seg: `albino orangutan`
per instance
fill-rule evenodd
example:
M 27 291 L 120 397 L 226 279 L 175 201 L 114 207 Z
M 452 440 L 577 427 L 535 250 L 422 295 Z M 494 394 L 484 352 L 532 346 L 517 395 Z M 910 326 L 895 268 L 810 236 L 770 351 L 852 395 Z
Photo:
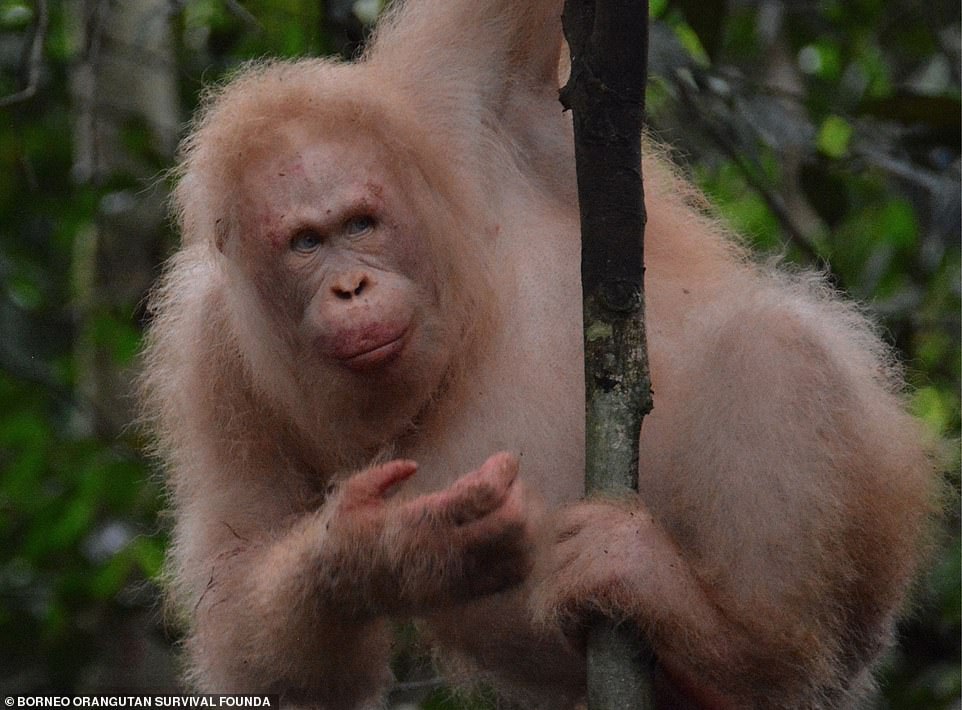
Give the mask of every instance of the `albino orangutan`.
M 630 500 L 583 500 L 584 406 L 578 218 L 571 128 L 557 100 L 562 39 L 559 0 L 408 0 L 384 18 L 365 55 L 353 63 L 324 60 L 254 63 L 211 94 L 184 145 L 175 202 L 183 243 L 154 295 L 145 369 L 145 401 L 158 452 L 166 463 L 176 525 L 169 566 L 173 602 L 188 618 L 187 654 L 193 686 L 206 691 L 263 691 L 326 709 L 375 704 L 390 683 L 391 620 L 417 619 L 458 681 L 483 679 L 530 707 L 569 708 L 585 696 L 584 628 L 600 612 L 637 628 L 656 652 L 661 687 L 675 705 L 708 708 L 835 708 L 851 705 L 871 686 L 871 667 L 886 647 L 919 557 L 933 499 L 934 467 L 918 423 L 906 414 L 891 356 L 856 309 L 840 300 L 815 276 L 788 275 L 758 264 L 703 208 L 699 196 L 658 157 L 647 157 L 647 322 L 655 405 L 641 433 L 640 493 Z

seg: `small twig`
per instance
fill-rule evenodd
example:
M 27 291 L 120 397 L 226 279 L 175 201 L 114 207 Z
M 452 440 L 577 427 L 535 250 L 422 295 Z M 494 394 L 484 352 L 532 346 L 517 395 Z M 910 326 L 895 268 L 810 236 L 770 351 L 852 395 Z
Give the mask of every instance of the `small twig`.
M 228 10 L 244 21 L 245 23 L 259 31 L 263 31 L 264 27 L 258 19 L 237 0 L 225 0 L 225 4 Z
M 811 240 L 797 224 L 780 196 L 773 192 L 767 183 L 758 176 L 757 170 L 745 160 L 734 144 L 711 120 L 703 118 L 701 122 L 710 138 L 735 165 L 745 178 L 751 188 L 761 197 L 782 227 L 789 242 L 796 246 L 806 257 L 823 269 L 828 269 L 827 261 L 820 255 Z M 702 115 L 684 82 L 677 82 L 680 94 L 693 115 L 698 116 Z
M 814 262 L 820 264 L 825 261 L 807 236 L 796 223 L 785 204 L 781 196 L 775 193 L 764 180 L 760 179 L 756 171 L 739 153 L 723 134 L 715 127 L 706 122 L 706 129 L 709 135 L 736 166 L 743 175 L 751 188 L 756 191 L 782 226 L 789 241 Z
M 0 98 L 0 109 L 29 100 L 36 94 L 38 86 L 44 46 L 49 24 L 49 16 L 47 0 L 36 0 L 36 19 L 26 62 L 26 71 L 27 79 L 26 86 L 20 91 Z

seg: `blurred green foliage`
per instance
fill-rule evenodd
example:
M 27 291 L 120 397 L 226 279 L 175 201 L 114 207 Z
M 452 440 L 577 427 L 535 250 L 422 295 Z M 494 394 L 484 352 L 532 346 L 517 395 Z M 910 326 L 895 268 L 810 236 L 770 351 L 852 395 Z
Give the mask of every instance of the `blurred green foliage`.
M 653 130 L 668 143 L 733 227 L 764 249 L 828 270 L 835 283 L 872 308 L 906 366 L 915 410 L 947 444 L 948 518 L 945 535 L 883 678 L 885 708 L 957 708 L 960 691 L 960 545 L 959 540 L 960 318 L 959 179 L 959 3 L 900 0 L 812 0 L 802 3 L 744 0 L 653 0 L 653 54 L 649 106 Z M 134 362 L 143 316 L 140 294 L 119 305 L 82 312 L 78 305 L 85 234 L 97 228 L 106 196 L 127 187 L 140 196 L 145 180 L 123 173 L 91 181 L 77 174 L 73 127 L 78 110 L 69 85 L 78 57 L 76 17 L 62 0 L 51 0 L 36 94 L 0 110 L 0 693 L 121 687 L 126 679 L 103 671 L 120 627 L 151 635 L 166 646 L 153 581 L 160 571 L 164 544 L 161 494 L 134 428 L 110 429 L 82 385 L 89 362 L 77 356 L 81 338 L 93 339 L 119 371 Z M 168 3 L 176 45 L 176 73 L 182 104 L 175 112 L 185 122 L 205 84 L 250 57 L 331 52 L 335 27 L 325 31 L 321 4 L 313 0 L 188 0 Z M 0 98 L 15 93 L 28 83 L 25 59 L 38 13 L 33 1 L 0 0 Z M 169 164 L 136 116 L 129 116 L 123 146 L 159 178 Z M 425 707 L 477 707 L 438 691 Z
M 77 393 L 72 266 L 77 235 L 93 227 L 98 203 L 98 190 L 72 180 L 71 104 L 66 87 L 71 56 L 62 6 L 53 3 L 38 92 L 30 101 L 0 110 L 0 488 L 0 692 L 82 687 L 82 675 L 97 663 L 107 622 L 144 603 L 132 583 L 156 576 L 163 556 L 163 539 L 156 535 L 160 488 L 148 482 L 144 461 L 126 436 L 99 437 L 82 424 L 93 405 Z M 6 0 L 0 3 L 0 96 L 20 88 L 22 47 L 31 36 L 34 5 Z M 118 362 L 130 360 L 139 347 L 139 333 L 129 311 L 97 323 L 97 337 L 112 348 Z

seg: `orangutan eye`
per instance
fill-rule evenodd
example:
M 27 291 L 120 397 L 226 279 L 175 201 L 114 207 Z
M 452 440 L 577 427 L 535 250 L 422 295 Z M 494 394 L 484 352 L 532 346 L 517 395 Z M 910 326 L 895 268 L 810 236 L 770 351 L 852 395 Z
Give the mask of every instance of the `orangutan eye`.
M 376 224 L 375 218 L 369 215 L 358 215 L 346 221 L 344 227 L 345 233 L 349 236 L 358 236 L 372 230 Z
M 310 253 L 316 250 L 321 244 L 323 240 L 322 236 L 315 230 L 311 229 L 305 229 L 296 233 L 291 239 L 290 246 L 293 251 L 300 253 Z

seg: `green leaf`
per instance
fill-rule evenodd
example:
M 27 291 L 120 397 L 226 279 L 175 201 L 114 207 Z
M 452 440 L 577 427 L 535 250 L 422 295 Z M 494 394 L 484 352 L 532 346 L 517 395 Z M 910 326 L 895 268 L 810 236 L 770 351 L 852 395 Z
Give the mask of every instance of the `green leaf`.
M 679 22 L 673 25 L 673 29 L 680 43 L 696 63 L 707 68 L 710 64 L 710 59 L 699 37 L 688 23 L 684 22 Z
M 133 557 L 125 550 L 110 558 L 105 565 L 98 570 L 90 581 L 90 591 L 95 598 L 106 599 L 113 597 L 122 589 L 130 575 L 133 565 Z
M 797 60 L 799 67 L 804 73 L 814 75 L 826 81 L 837 81 L 842 72 L 842 61 L 839 47 L 823 40 L 819 40 L 803 47 L 798 53 Z
M 33 18 L 33 12 L 31 8 L 23 3 L 17 2 L 8 2 L 0 5 L 0 25 L 5 29 L 22 29 L 28 26 Z
M 132 364 L 140 350 L 140 332 L 130 321 L 118 318 L 112 315 L 104 315 L 96 319 L 94 326 L 94 335 L 96 344 L 108 350 L 116 364 L 123 366 Z
M 878 223 L 882 238 L 894 247 L 901 249 L 910 249 L 916 247 L 918 236 L 918 228 L 914 208 L 905 200 L 891 200 L 881 208 L 878 217 Z
M 165 557 L 163 541 L 156 538 L 138 537 L 131 543 L 130 553 L 145 577 L 154 578 L 158 576 L 162 570 Z
M 816 142 L 820 151 L 831 158 L 841 158 L 847 154 L 853 130 L 850 124 L 843 117 L 832 115 L 825 119 L 818 132 Z
M 38 559 L 75 546 L 90 528 L 95 518 L 96 509 L 93 501 L 85 498 L 76 498 L 67 502 L 63 508 L 50 510 L 52 514 L 44 525 L 35 525 L 29 532 L 23 546 L 24 554 L 33 559 Z
M 772 249 L 778 248 L 780 243 L 778 222 L 761 196 L 747 184 L 744 174 L 735 164 L 728 162 L 711 171 L 696 169 L 695 173 L 698 184 L 712 199 L 718 206 L 721 213 L 734 231 L 749 238 L 757 245 L 763 248 Z
M 924 421 L 936 435 L 944 435 L 948 430 L 953 418 L 953 407 L 948 394 L 933 386 L 924 386 L 914 392 L 911 403 L 911 408 L 914 414 Z

